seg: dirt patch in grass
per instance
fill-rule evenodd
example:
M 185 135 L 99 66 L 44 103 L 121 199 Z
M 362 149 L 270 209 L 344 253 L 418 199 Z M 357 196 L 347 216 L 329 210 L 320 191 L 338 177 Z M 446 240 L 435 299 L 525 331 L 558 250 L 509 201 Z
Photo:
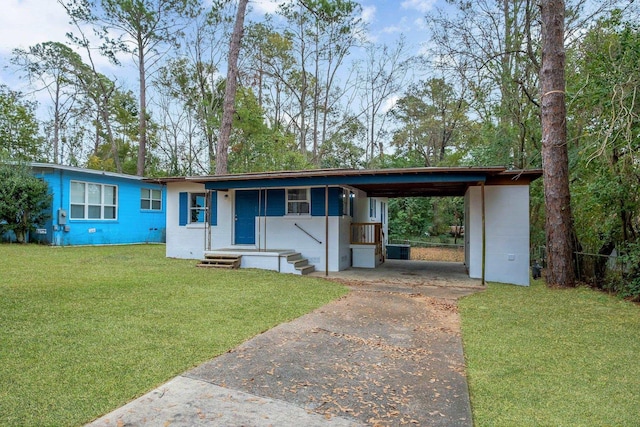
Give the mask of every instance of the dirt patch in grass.
M 464 251 L 462 247 L 457 247 L 453 248 L 449 247 L 430 247 L 426 248 L 416 247 L 411 247 L 410 256 L 411 260 L 434 261 L 459 262 L 464 262 Z

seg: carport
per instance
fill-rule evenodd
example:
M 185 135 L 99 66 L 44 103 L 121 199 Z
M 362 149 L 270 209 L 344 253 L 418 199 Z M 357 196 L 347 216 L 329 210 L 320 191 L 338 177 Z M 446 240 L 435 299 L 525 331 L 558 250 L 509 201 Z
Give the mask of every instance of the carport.
M 488 280 L 521 285 L 529 285 L 529 184 L 542 175 L 542 170 L 508 170 L 503 167 L 454 167 L 450 168 L 422 168 L 357 171 L 358 179 L 354 179 L 351 170 L 343 177 L 350 185 L 366 193 L 368 197 L 465 197 L 465 235 L 464 239 L 465 259 L 464 264 L 468 277 L 480 279 L 483 284 Z M 399 276 L 388 264 L 386 269 L 387 275 Z M 450 271 L 449 275 L 456 275 L 460 271 Z

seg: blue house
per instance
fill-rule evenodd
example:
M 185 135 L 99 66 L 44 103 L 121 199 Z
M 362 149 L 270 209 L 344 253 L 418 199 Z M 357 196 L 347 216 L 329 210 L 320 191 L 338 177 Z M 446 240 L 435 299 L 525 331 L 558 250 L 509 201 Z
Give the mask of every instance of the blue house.
M 31 163 L 33 175 L 47 182 L 52 199 L 51 217 L 44 227 L 31 234 L 29 240 L 57 246 L 150 243 L 163 243 L 165 239 L 166 190 L 164 185 L 143 181 L 143 177 L 53 164 Z

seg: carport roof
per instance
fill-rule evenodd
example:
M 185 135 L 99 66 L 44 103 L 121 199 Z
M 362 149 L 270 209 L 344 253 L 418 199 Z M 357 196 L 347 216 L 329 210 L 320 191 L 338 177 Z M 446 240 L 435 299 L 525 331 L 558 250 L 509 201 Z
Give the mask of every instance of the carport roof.
M 177 182 L 191 182 L 204 184 L 206 189 L 223 191 L 231 189 L 318 186 L 347 186 L 363 191 L 370 197 L 436 197 L 463 196 L 469 187 L 483 184 L 490 185 L 527 185 L 542 175 L 542 170 L 508 170 L 503 167 L 423 167 L 421 168 L 384 169 L 319 169 L 313 170 L 268 172 L 202 176 L 156 178 L 158 179 L 147 179 L 148 182 L 168 183 Z

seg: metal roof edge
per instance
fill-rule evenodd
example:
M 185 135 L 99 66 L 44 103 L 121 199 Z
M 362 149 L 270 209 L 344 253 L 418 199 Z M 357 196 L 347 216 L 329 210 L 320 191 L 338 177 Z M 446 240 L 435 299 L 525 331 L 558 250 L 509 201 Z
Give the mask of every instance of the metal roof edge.
M 73 172 L 83 173 L 97 175 L 108 176 L 116 178 L 135 180 L 143 181 L 148 179 L 140 176 L 107 171 L 84 168 L 79 167 L 55 164 L 48 163 L 30 162 L 26 163 L 33 169 L 40 169 L 63 170 Z

